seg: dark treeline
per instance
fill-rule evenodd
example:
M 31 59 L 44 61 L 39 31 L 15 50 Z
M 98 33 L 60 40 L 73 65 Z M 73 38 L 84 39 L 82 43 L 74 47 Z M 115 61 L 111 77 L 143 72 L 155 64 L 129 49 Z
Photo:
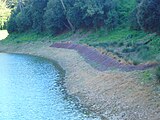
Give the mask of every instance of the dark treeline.
M 53 34 L 60 33 L 66 30 L 70 30 L 74 31 L 81 28 L 95 28 L 106 27 L 109 31 L 121 25 L 125 24 L 129 25 L 133 29 L 139 30 L 141 29 L 145 31 L 154 32 L 159 33 L 160 29 L 160 0 L 23 0 L 18 0 L 16 7 L 12 10 L 12 14 L 9 20 L 8 25 L 8 30 L 11 34 L 11 32 L 24 32 L 29 30 L 33 30 L 37 32 L 49 31 L 53 33 Z

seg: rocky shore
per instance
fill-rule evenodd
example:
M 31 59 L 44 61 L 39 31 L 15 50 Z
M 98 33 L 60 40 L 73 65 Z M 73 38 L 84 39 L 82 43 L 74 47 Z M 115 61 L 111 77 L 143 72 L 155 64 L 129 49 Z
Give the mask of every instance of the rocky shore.
M 78 97 L 81 103 L 86 106 L 91 110 L 95 112 L 100 116 L 102 120 L 160 120 L 160 95 L 155 95 L 152 91 L 152 86 L 147 86 L 143 85 L 138 82 L 140 72 L 144 71 L 133 71 L 127 72 L 114 69 L 114 70 L 106 70 L 101 71 L 93 67 L 87 62 L 86 62 L 85 58 L 76 51 L 72 49 L 50 47 L 51 42 L 33 42 L 35 43 L 29 42 L 31 43 L 26 43 L 14 45 L 10 44 L 6 45 L 0 44 L 0 52 L 11 53 L 16 53 L 29 54 L 44 57 L 58 62 L 59 65 L 66 71 L 65 82 L 65 87 L 67 88 L 67 92 L 71 95 Z

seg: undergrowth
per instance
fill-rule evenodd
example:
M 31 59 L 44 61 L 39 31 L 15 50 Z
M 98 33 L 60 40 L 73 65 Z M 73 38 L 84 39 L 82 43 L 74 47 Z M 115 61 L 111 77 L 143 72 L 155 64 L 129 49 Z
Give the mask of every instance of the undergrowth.
M 157 80 L 160 84 L 160 64 L 156 69 L 156 73 L 155 71 Z
M 72 32 L 68 32 L 64 34 L 56 35 L 58 36 L 53 36 L 52 34 L 46 33 L 37 33 L 30 31 L 29 32 L 21 33 L 13 33 L 9 35 L 6 39 L 1 41 L 2 44 L 7 44 L 11 43 L 14 44 L 25 43 L 29 42 L 44 41 L 49 41 L 56 42 L 69 37 L 72 35 Z
M 91 46 L 99 48 L 103 48 L 105 50 L 111 52 L 119 57 L 121 57 L 126 60 L 128 61 L 132 61 L 135 65 L 139 64 L 143 62 L 152 61 L 156 61 L 160 56 L 160 36 L 157 35 L 153 33 L 153 34 L 146 33 L 142 31 L 130 30 L 132 29 L 125 27 L 127 28 L 118 28 L 112 31 L 108 32 L 104 29 L 102 29 L 95 31 L 90 34 L 85 38 L 84 38 L 79 42 L 82 44 L 87 44 Z M 148 41 L 149 41 L 147 44 L 145 43 Z
M 159 58 L 160 60 L 160 36 L 153 34 L 146 33 L 142 31 L 131 30 L 130 28 L 126 27 L 121 27 L 109 32 L 104 28 L 99 29 L 95 31 L 96 30 L 89 31 L 89 35 L 87 32 L 87 36 L 83 37 L 79 42 L 81 44 L 87 44 L 94 47 L 99 48 L 101 48 L 107 52 L 111 52 L 115 55 L 126 60 L 127 61 L 132 61 L 132 63 L 136 65 L 145 62 L 149 61 L 153 61 L 156 62 Z M 38 34 L 34 32 L 30 31 L 29 32 L 23 33 L 13 33 L 6 38 L 5 40 L 1 41 L 4 44 L 13 43 L 11 44 L 16 44 L 28 42 L 43 41 L 47 41 L 56 42 L 66 40 L 70 40 L 70 39 L 74 34 L 71 32 L 66 32 L 62 34 L 54 36 L 48 33 L 42 33 Z M 82 35 L 86 34 L 86 30 L 81 30 L 78 34 Z M 150 41 L 149 43 L 145 44 L 146 41 Z

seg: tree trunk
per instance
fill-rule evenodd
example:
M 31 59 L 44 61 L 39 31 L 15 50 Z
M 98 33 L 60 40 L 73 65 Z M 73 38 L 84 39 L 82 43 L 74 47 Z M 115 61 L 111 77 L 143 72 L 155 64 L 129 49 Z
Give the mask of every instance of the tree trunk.
M 18 0 L 18 5 L 21 11 L 22 13 L 23 11 L 23 5 L 22 0 Z
M 66 12 L 67 14 L 67 10 L 64 4 L 63 0 L 60 0 L 61 3 L 63 7 L 64 11 L 64 12 L 66 16 L 67 21 L 70 27 L 73 32 L 75 31 L 75 28 L 67 16 Z

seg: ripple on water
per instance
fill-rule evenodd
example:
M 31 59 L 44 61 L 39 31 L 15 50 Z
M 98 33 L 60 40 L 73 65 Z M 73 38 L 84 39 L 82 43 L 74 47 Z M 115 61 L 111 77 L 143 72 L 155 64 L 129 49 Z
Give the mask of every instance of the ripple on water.
M 57 81 L 61 81 L 60 72 L 51 61 L 36 57 L 26 55 L 8 54 L 0 54 L 0 120 L 96 120 L 99 118 L 94 117 L 90 114 L 85 114 L 82 109 L 78 109 L 76 102 L 72 101 L 72 99 L 65 99 L 66 97 L 70 97 L 64 94 L 62 86 L 57 84 Z

